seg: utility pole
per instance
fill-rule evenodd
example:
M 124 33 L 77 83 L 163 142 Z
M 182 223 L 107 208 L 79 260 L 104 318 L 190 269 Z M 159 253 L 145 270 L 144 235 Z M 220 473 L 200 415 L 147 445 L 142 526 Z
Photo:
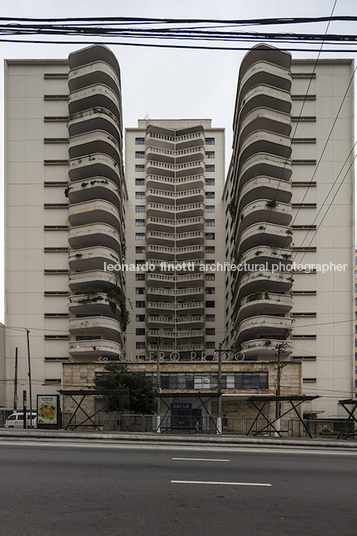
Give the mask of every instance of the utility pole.
M 283 352 L 288 345 L 286 342 L 277 345 L 276 348 L 278 350 L 277 359 L 278 360 L 277 367 L 277 378 L 276 393 L 276 397 L 280 397 L 281 391 L 280 389 L 281 385 L 281 373 L 285 365 L 281 363 L 281 356 Z M 281 438 L 280 429 L 281 401 L 276 399 L 276 428 L 278 431 L 279 438 L 280 436 Z
M 161 391 L 161 387 L 160 368 L 160 339 L 158 336 L 157 341 L 157 394 L 160 395 Z M 156 432 L 159 433 L 161 432 L 160 421 L 160 417 L 161 401 L 160 396 L 158 396 L 157 401 L 158 399 L 157 406 L 157 425 Z
M 17 408 L 18 397 L 17 394 L 17 389 L 18 369 L 18 349 L 16 346 L 15 353 L 15 368 L 14 387 L 14 412 L 16 412 Z
M 27 337 L 27 343 L 28 363 L 28 367 L 29 387 L 29 393 L 30 413 L 30 428 L 33 428 L 32 423 L 32 392 L 31 371 L 30 350 L 29 332 L 30 333 L 28 329 L 26 329 Z M 24 418 L 26 422 L 26 415 L 24 415 Z
M 218 397 L 217 418 L 217 434 L 222 434 L 222 390 L 221 385 L 222 387 L 221 376 L 222 363 L 221 356 L 222 343 L 223 342 L 219 343 L 218 360 Z
M 27 408 L 27 394 L 25 390 L 23 390 L 23 418 L 24 416 L 23 424 L 23 428 L 25 429 L 27 425 L 27 421 L 26 416 L 27 416 L 26 412 Z

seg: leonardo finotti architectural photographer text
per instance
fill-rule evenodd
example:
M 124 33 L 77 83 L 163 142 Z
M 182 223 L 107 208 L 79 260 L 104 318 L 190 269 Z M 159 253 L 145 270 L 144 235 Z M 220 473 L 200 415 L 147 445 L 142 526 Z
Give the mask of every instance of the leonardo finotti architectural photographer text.
M 252 272 L 263 271 L 275 273 L 278 272 L 302 272 L 306 273 L 317 272 L 345 272 L 349 264 L 336 264 L 331 262 L 322 264 L 299 264 L 294 262 L 288 264 L 280 262 L 269 265 L 268 263 L 257 263 L 253 264 L 245 263 L 237 264 L 226 262 L 220 263 L 198 264 L 189 262 L 176 263 L 162 262 L 158 265 L 147 262 L 139 265 L 133 264 L 110 264 L 104 263 L 104 270 L 111 272 L 116 271 L 145 272 L 153 272 L 158 268 L 161 272 L 182 271 L 193 271 L 216 272 Z

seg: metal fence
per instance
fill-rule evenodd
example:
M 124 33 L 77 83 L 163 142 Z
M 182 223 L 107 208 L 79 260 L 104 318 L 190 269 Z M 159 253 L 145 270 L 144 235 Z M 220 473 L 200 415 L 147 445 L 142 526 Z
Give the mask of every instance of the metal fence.
M 171 434 L 187 434 L 194 433 L 217 434 L 217 417 L 203 416 L 199 419 L 183 420 L 172 419 L 171 415 L 161 416 L 159 422 L 157 414 L 146 415 L 136 414 L 119 414 L 115 412 L 110 413 L 100 412 L 92 418 L 96 426 L 105 431 L 141 432 L 156 432 L 160 422 L 160 432 Z M 276 436 L 275 431 L 271 426 L 267 426 L 267 422 L 261 418 L 254 422 L 254 418 L 222 417 L 222 433 L 229 435 L 246 435 L 250 429 L 250 436 L 263 429 L 259 436 Z M 354 423 L 343 419 L 334 420 L 303 420 L 312 437 L 338 437 L 341 433 L 343 437 L 357 437 L 353 435 L 355 431 Z M 291 419 L 281 421 L 281 432 L 283 436 L 298 437 L 310 437 L 298 419 Z M 85 418 L 83 414 L 76 414 L 71 423 L 72 427 L 79 426 L 83 429 L 94 429 L 95 427 L 92 422 L 88 420 L 80 425 Z M 71 413 L 63 413 L 63 429 L 67 426 L 71 417 Z

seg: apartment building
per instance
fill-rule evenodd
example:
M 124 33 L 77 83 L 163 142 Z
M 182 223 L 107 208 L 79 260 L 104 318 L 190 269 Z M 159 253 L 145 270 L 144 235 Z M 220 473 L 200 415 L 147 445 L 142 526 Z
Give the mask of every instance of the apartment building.
M 122 275 L 105 272 L 104 262 L 122 261 L 124 243 L 126 187 L 123 172 L 122 149 L 122 120 L 119 65 L 115 57 L 105 46 L 93 46 L 71 54 L 68 60 L 9 60 L 5 62 L 5 314 L 6 321 L 5 377 L 9 380 L 14 377 L 15 347 L 19 349 L 18 385 L 20 395 L 27 386 L 27 330 L 29 330 L 33 394 L 33 405 L 36 393 L 51 393 L 62 385 L 62 364 L 68 362 L 76 363 L 76 377 L 80 377 L 81 364 L 104 358 L 117 359 L 124 355 L 126 314 L 125 305 L 125 280 Z M 5 384 L 5 407 L 13 406 L 13 386 L 8 380 Z
M 349 60 L 292 60 L 288 53 L 266 46 L 257 46 L 246 55 L 241 64 L 233 126 L 234 132 L 233 155 L 224 194 L 226 206 L 226 255 L 234 262 L 258 266 L 254 271 L 249 266 L 226 276 L 225 285 L 227 343 L 242 352 L 242 358 L 247 362 L 276 363 L 277 347 L 281 347 L 284 362 L 302 362 L 302 395 L 320 395 L 319 399 L 304 404 L 303 412 L 307 417 L 330 418 L 341 416 L 338 400 L 351 397 L 354 389 L 353 309 L 354 196 L 353 143 L 354 108 L 353 99 L 353 62 Z M 281 383 L 288 389 L 289 380 L 282 371 Z
M 127 358 L 133 361 L 156 361 L 158 350 L 164 361 L 197 361 L 212 360 L 217 341 L 222 336 L 224 304 L 221 290 L 223 283 L 223 272 L 215 270 L 216 262 L 224 260 L 223 237 L 224 212 L 222 198 L 225 171 L 224 164 L 224 129 L 212 128 L 210 120 L 139 120 L 137 128 L 126 128 L 126 171 L 129 199 L 127 207 L 127 259 L 138 271 L 127 273 L 128 295 L 133 307 L 132 320 L 127 338 Z

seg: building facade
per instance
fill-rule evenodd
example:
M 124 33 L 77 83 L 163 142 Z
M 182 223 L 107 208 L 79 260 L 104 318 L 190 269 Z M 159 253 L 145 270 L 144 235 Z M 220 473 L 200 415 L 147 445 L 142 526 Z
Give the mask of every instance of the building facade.
M 245 360 L 276 360 L 278 345 L 283 349 L 282 358 L 286 361 L 300 361 L 302 365 L 302 394 L 322 396 L 318 400 L 303 404 L 306 417 L 335 418 L 341 415 L 337 401 L 353 394 L 353 306 L 352 301 L 354 236 L 353 105 L 353 63 L 348 60 L 291 60 L 290 54 L 265 46 L 257 46 L 245 56 L 240 69 L 234 123 L 234 140 L 232 160 L 224 195 L 226 206 L 226 254 L 234 262 L 250 265 L 241 271 L 227 274 L 225 283 L 226 323 L 229 344 L 241 351 Z
M 5 310 L 6 322 L 5 378 L 14 378 L 15 347 L 19 348 L 19 390 L 27 388 L 27 354 L 26 329 L 29 333 L 34 402 L 36 393 L 50 393 L 62 385 L 62 364 L 70 360 L 80 364 L 103 358 L 120 358 L 124 353 L 124 333 L 127 320 L 125 290 L 125 281 L 121 274 L 115 275 L 104 270 L 104 262 L 122 260 L 124 243 L 126 187 L 123 172 L 122 145 L 122 120 L 119 65 L 115 57 L 106 47 L 94 46 L 70 55 L 68 61 L 22 61 L 10 60 L 5 63 Z M 5 389 L 5 407 L 13 406 L 13 386 L 7 381 Z
M 209 119 L 139 120 L 137 127 L 126 129 L 124 178 L 120 69 L 115 56 L 104 46 L 93 46 L 71 54 L 67 60 L 8 60 L 5 65 L 5 279 L 6 322 L 3 406 L 13 408 L 14 349 L 19 348 L 19 392 L 27 387 L 27 329 L 30 333 L 33 393 L 52 393 L 60 387 L 88 386 L 90 375 L 102 372 L 105 361 L 126 362 L 131 369 L 145 371 L 167 398 L 162 413 L 171 407 L 178 391 L 182 403 L 198 410 L 204 392 L 203 417 L 222 415 L 223 420 L 255 416 L 246 400 L 250 394 L 276 394 L 279 383 L 281 395 L 320 395 L 320 399 L 304 404 L 304 415 L 334 418 L 341 415 L 337 400 L 350 397 L 354 391 L 353 294 L 354 211 L 353 198 L 353 64 L 347 60 L 292 60 L 287 52 L 260 45 L 242 59 L 233 124 L 234 135 L 232 159 L 225 182 L 224 129 L 213 127 Z M 277 373 L 277 352 L 283 364 L 280 382 Z M 242 271 L 228 269 L 226 265 L 247 265 Z M 224 393 L 220 410 L 217 393 Z

